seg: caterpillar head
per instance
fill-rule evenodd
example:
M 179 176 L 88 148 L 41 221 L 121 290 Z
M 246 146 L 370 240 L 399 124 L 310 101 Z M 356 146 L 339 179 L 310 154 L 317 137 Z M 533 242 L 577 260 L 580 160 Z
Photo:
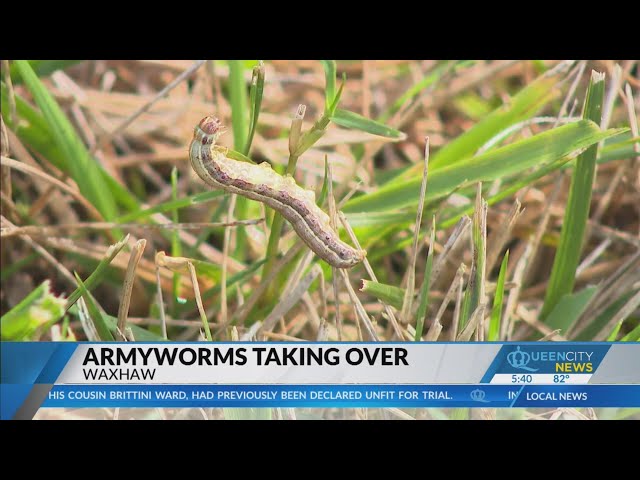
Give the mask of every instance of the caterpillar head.
M 205 116 L 199 123 L 194 132 L 194 138 L 198 139 L 205 145 L 215 143 L 220 135 L 224 132 L 223 125 L 217 117 L 211 116 Z

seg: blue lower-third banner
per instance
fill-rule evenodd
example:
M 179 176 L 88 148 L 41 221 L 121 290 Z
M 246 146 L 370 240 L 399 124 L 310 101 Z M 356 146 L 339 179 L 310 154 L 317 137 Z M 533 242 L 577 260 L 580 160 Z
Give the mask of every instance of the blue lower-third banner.
M 417 342 L 354 343 L 326 342 L 238 342 L 148 343 L 0 342 L 0 419 L 32 419 L 40 408 L 137 407 L 421 407 L 640 407 L 640 344 L 612 342 L 471 342 L 441 343 Z
M 49 393 L 42 406 L 79 408 L 94 407 L 160 407 L 177 408 L 200 407 L 305 407 L 309 408 L 400 407 L 412 408 L 425 407 L 598 407 L 640 407 L 640 385 L 530 385 L 518 386 L 496 385 L 262 385 L 56 385 Z

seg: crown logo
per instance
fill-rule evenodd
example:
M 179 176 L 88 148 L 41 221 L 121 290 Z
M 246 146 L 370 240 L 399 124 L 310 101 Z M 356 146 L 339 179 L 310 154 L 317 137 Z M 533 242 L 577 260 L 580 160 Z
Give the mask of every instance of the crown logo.
M 480 389 L 476 389 L 470 392 L 470 396 L 473 401 L 487 403 L 489 402 L 485 399 L 485 391 Z
M 507 359 L 509 363 L 513 368 L 534 372 L 538 371 L 538 369 L 534 369 L 527 366 L 532 358 L 529 353 L 522 351 L 519 345 L 516 350 L 507 355 Z

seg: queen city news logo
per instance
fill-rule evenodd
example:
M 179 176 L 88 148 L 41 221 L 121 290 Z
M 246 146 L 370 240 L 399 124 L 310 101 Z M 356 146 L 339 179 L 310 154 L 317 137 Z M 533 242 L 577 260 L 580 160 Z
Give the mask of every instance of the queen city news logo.
M 516 369 L 531 372 L 538 372 L 541 366 L 545 372 L 584 373 L 593 373 L 593 363 L 591 359 L 593 352 L 585 351 L 557 351 L 541 350 L 533 348 L 529 351 L 525 351 L 518 345 L 516 349 L 507 355 L 507 360 L 510 366 Z
M 540 369 L 535 368 L 527 367 L 531 360 L 531 356 L 529 353 L 521 351 L 521 347 L 519 345 L 516 351 L 510 353 L 507 357 L 508 363 L 514 368 L 531 372 L 536 372 Z

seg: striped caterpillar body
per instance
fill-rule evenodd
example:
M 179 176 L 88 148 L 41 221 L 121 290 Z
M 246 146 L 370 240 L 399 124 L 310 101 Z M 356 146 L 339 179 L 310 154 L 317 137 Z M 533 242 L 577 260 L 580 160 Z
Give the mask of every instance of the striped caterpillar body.
M 316 205 L 314 192 L 300 187 L 290 175 L 282 176 L 273 170 L 267 162 L 256 165 L 227 158 L 224 149 L 214 144 L 222 132 L 222 126 L 218 119 L 210 115 L 202 119 L 194 131 L 194 136 L 190 146 L 190 159 L 192 167 L 201 179 L 209 185 L 264 203 L 278 212 L 289 221 L 298 235 L 314 253 L 331 265 L 338 268 L 350 268 L 363 261 L 367 251 L 355 249 L 341 240 L 337 234 L 331 227 L 329 216 Z

